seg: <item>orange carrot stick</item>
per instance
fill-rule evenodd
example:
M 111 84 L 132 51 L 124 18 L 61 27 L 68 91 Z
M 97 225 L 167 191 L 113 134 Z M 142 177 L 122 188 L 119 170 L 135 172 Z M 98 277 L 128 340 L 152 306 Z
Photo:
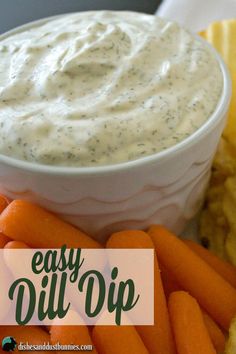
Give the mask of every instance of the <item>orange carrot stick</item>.
M 30 343 L 38 345 L 46 343 L 44 344 L 50 343 L 50 338 L 49 334 L 45 332 L 42 328 L 35 326 L 0 326 L 0 338 L 2 339 L 9 336 L 14 338 L 18 345 L 21 343 Z M 50 351 L 37 351 L 37 353 L 50 353 Z M 17 348 L 14 352 L 18 352 Z
M 7 243 L 11 241 L 10 238 L 9 238 L 3 234 L 1 232 L 0 235 L 0 249 L 4 248 Z
M 4 196 L 0 194 L 0 212 L 1 214 L 3 210 L 8 206 L 9 202 L 9 200 Z
M 196 300 L 191 296 L 187 293 L 183 291 L 171 293 L 169 300 L 169 309 L 172 326 L 174 333 L 177 350 L 178 354 L 198 354 L 202 353 L 207 354 L 217 354 L 214 348 L 204 323 L 200 308 Z
M 81 231 L 70 225 L 44 209 L 29 202 L 21 200 L 15 200 L 9 204 L 9 205 L 0 216 L 0 230 L 9 237 L 14 240 L 24 242 L 33 248 L 59 248 L 65 244 L 69 248 L 101 248 L 101 245 Z
M 232 319 L 233 319 L 236 314 L 236 289 L 223 278 L 212 268 L 191 250 L 189 248 L 185 243 L 162 226 L 153 226 L 149 229 L 149 233 L 155 245 L 158 257 L 167 269 L 174 277 L 179 284 L 193 296 L 197 299 L 200 305 L 224 328 L 228 330 Z
M 233 266 L 229 263 L 221 259 L 200 245 L 193 241 L 189 240 L 185 240 L 184 242 L 200 257 L 213 268 L 224 278 L 233 286 L 236 288 L 236 267 Z
M 201 308 L 202 312 L 203 318 L 209 334 L 213 344 L 217 352 L 217 354 L 219 354 L 223 353 L 225 346 L 225 337 L 222 331 L 213 319 L 202 309 Z M 169 297 L 172 292 L 183 290 L 175 280 L 171 274 L 166 269 L 163 265 L 160 265 L 161 273 L 162 280 L 165 293 L 167 298 L 169 298 Z
M 208 332 L 214 347 L 216 350 L 217 354 L 221 354 L 223 353 L 225 349 L 226 339 L 222 331 L 212 318 L 204 311 L 202 309 L 202 314 L 206 328 L 207 328 Z
M 151 353 L 146 348 L 134 326 L 95 326 L 92 333 L 92 338 L 94 342 L 99 354 L 147 354 Z
M 137 326 L 137 330 L 150 353 L 155 354 L 170 354 L 175 353 L 174 343 L 171 330 L 166 300 L 160 275 L 159 264 L 155 255 L 154 264 L 155 268 L 154 269 L 155 282 L 154 287 L 154 304 L 155 308 L 154 319 L 154 326 Z M 131 230 L 116 233 L 111 236 L 107 243 L 107 248 L 130 248 L 153 249 L 154 246 L 152 241 L 148 234 L 142 231 Z
M 68 344 L 92 346 L 94 348 L 88 352 L 91 352 L 89 353 L 97 354 L 97 352 L 95 348 L 88 330 L 87 326 L 72 326 L 55 325 L 51 326 L 50 331 L 51 343 L 54 344 L 60 343 L 61 344 L 68 345 Z

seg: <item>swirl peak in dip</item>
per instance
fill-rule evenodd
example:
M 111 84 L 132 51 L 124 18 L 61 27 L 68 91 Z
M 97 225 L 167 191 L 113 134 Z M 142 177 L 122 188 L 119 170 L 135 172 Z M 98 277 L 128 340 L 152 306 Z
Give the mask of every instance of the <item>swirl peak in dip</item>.
M 40 23 L 27 30 L 21 30 L 15 34 L 6 34 L 0 41 L 0 153 L 15 158 L 32 162 L 60 166 L 92 166 L 113 164 L 136 159 L 161 151 L 183 140 L 197 130 L 210 116 L 214 111 L 222 93 L 223 81 L 221 70 L 213 54 L 209 48 L 187 31 L 176 24 L 153 16 L 128 12 L 95 11 L 66 15 Z

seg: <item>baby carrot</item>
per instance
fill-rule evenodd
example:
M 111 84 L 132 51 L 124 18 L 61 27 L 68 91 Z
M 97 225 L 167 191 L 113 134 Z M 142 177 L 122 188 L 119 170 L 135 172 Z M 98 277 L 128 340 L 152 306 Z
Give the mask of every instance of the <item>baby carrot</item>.
M 202 315 L 204 320 L 205 325 L 207 329 L 212 342 L 214 347 L 216 350 L 217 354 L 221 354 L 224 352 L 226 341 L 226 339 L 222 331 L 212 318 L 204 311 L 202 311 Z
M 175 353 L 174 344 L 170 324 L 166 300 L 160 275 L 159 264 L 155 255 L 154 264 L 155 268 L 154 269 L 155 280 L 154 287 L 154 305 L 155 309 L 154 318 L 154 326 L 136 326 L 137 330 L 150 353 L 155 354 L 170 354 Z M 142 231 L 131 230 L 114 233 L 107 242 L 107 248 L 118 248 L 116 249 L 124 248 L 128 249 L 131 248 L 135 249 L 139 248 L 144 249 L 153 249 L 154 245 L 148 234 Z
M 49 334 L 45 332 L 42 328 L 35 326 L 0 326 L 0 336 L 2 339 L 9 336 L 14 338 L 18 345 L 21 343 L 30 343 L 38 345 L 42 344 L 41 345 L 50 343 L 50 338 Z M 50 351 L 37 351 L 37 353 L 50 353 Z M 18 352 L 18 349 L 16 348 L 15 352 Z
M 217 354 L 219 354 L 223 353 L 225 345 L 225 337 L 222 331 L 213 319 L 202 309 L 201 308 L 202 312 L 203 318 L 209 334 L 213 344 L 217 352 Z M 173 277 L 166 269 L 163 265 L 160 265 L 162 281 L 163 281 L 163 285 L 165 293 L 167 298 L 169 298 L 170 294 L 173 292 L 182 290 Z
M 61 343 L 59 344 L 66 345 L 70 344 L 79 345 L 84 345 L 93 347 L 94 348 L 88 352 L 92 353 L 97 354 L 97 352 L 92 342 L 92 340 L 88 330 L 87 326 L 72 326 L 55 325 L 51 326 L 50 331 L 51 343 L 54 344 Z
M 65 244 L 69 248 L 101 248 L 100 244 L 78 229 L 60 219 L 42 208 L 24 200 L 15 200 L 9 204 L 9 205 L 0 216 L 0 230 L 10 238 L 16 241 L 23 241 L 31 247 L 34 248 L 59 248 Z
M 134 326 L 95 326 L 92 333 L 92 338 L 94 342 L 99 354 L 144 354 L 149 354 L 149 352 L 146 348 Z
M 214 348 L 204 323 L 200 308 L 196 300 L 191 296 L 187 293 L 183 291 L 179 291 L 171 294 L 169 300 L 169 311 L 177 349 L 178 354 L 198 354 L 202 353 L 207 354 L 217 354 Z
M 9 202 L 9 200 L 4 196 L 0 194 L 0 212 L 1 214 L 3 210 L 8 206 Z
M 1 233 L 0 234 L 0 249 L 4 248 L 7 243 L 11 241 L 8 237 Z
M 236 267 L 233 266 L 229 263 L 221 259 L 197 243 L 190 240 L 185 240 L 184 242 L 200 257 L 213 268 L 224 278 L 233 286 L 236 288 Z
M 154 243 L 160 261 L 174 277 L 179 284 L 193 296 L 197 299 L 199 303 L 221 326 L 227 330 L 229 329 L 230 323 L 236 314 L 236 289 L 223 278 L 212 268 L 198 256 L 182 241 L 162 226 L 153 226 L 149 229 L 149 233 Z

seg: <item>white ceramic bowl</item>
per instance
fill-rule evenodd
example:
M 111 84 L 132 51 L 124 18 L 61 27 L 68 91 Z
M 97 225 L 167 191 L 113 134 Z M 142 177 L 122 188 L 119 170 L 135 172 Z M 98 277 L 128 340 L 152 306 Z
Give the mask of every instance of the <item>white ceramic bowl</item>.
M 182 231 L 188 221 L 195 216 L 202 203 L 206 187 L 209 180 L 211 164 L 221 135 L 224 127 L 231 95 L 231 83 L 228 72 L 220 56 L 211 48 L 221 67 L 223 78 L 223 92 L 215 111 L 205 124 L 189 137 L 176 145 L 156 154 L 133 161 L 110 166 L 81 168 L 73 168 L 46 166 L 26 162 L 0 155 L 0 192 L 14 199 L 25 199 L 35 202 L 56 213 L 73 224 L 78 226 L 98 240 L 104 241 L 111 232 L 126 228 L 145 228 L 154 223 L 164 224 L 178 234 Z M 0 38 L 34 26 L 31 23 L 4 34 Z M 39 20 L 35 24 L 42 23 L 46 20 Z

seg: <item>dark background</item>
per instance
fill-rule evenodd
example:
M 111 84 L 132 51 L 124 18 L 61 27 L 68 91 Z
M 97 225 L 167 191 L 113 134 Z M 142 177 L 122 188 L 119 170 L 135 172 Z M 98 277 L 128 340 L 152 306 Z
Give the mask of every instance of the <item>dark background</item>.
M 44 17 L 70 12 L 90 10 L 99 10 L 103 9 L 112 10 L 126 10 L 144 12 L 152 14 L 156 11 L 161 0 L 0 0 L 0 33 L 1 33 L 19 25 Z

